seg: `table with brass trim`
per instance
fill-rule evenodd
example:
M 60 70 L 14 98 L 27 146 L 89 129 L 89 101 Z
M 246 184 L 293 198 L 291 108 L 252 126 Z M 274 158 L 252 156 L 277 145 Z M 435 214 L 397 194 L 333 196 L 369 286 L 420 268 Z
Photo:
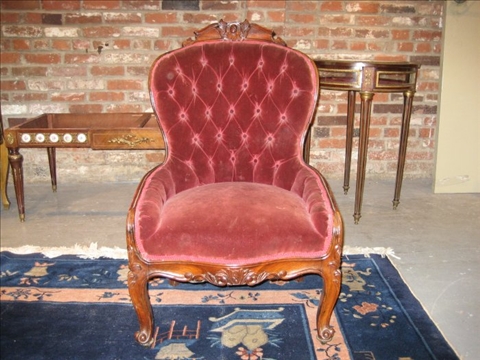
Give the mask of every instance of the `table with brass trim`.
M 165 148 L 164 140 L 155 116 L 151 113 L 113 113 L 111 114 L 44 114 L 29 120 L 19 125 L 5 129 L 5 143 L 8 150 L 8 157 L 11 167 L 20 220 L 25 221 L 24 183 L 23 174 L 23 156 L 19 153 L 20 148 L 47 148 L 52 188 L 55 192 L 57 187 L 56 170 L 56 148 L 89 148 L 93 150 L 156 150 Z
M 403 93 L 403 108 L 395 189 L 392 208 L 396 209 L 399 204 L 400 194 L 402 185 L 413 99 L 416 91 L 416 84 L 419 65 L 407 62 L 388 62 L 344 60 L 315 60 L 319 73 L 321 90 L 347 91 L 348 95 L 345 163 L 344 182 L 344 192 L 347 193 L 349 189 L 353 136 L 356 92 L 360 94 L 361 104 L 360 109 L 359 142 L 354 212 L 353 216 L 355 224 L 358 224 L 361 215 L 364 187 L 371 116 L 372 102 L 375 93 Z M 309 144 L 305 150 L 305 159 L 309 161 Z

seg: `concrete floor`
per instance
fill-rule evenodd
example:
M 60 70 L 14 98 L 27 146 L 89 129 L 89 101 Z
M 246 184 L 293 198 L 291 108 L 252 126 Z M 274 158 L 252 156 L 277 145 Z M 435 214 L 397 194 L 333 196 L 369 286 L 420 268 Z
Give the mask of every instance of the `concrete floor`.
M 444 195 L 433 194 L 430 181 L 405 179 L 399 208 L 394 211 L 391 206 L 394 184 L 392 180 L 367 180 L 364 197 L 363 216 L 357 226 L 353 222 L 354 185 L 348 195 L 343 194 L 341 180 L 330 180 L 346 225 L 346 245 L 365 247 L 392 247 L 399 259 L 391 259 L 407 283 L 462 359 L 478 359 L 480 352 L 478 337 L 480 330 L 480 283 L 477 278 L 480 271 L 480 194 L 466 194 Z M 24 245 L 51 246 L 72 246 L 76 244 L 87 245 L 95 241 L 100 246 L 125 248 L 125 216 L 136 187 L 136 183 L 72 184 L 59 184 L 58 193 L 52 193 L 48 183 L 25 184 L 26 222 L 20 224 L 11 183 L 9 189 L 12 204 L 10 210 L 1 210 L 1 247 L 16 247 Z

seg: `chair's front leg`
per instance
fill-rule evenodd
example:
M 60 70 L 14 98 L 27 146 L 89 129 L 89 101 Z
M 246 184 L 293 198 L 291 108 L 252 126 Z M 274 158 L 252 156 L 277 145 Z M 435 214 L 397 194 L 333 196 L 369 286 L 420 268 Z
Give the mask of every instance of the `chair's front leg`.
M 130 271 L 128 277 L 128 287 L 131 299 L 139 321 L 140 330 L 135 333 L 136 340 L 143 346 L 150 346 L 153 342 L 153 313 L 148 293 L 148 274 L 144 267 L 138 264 L 130 265 Z
M 324 283 L 323 289 L 317 313 L 317 329 L 318 339 L 323 343 L 330 341 L 333 337 L 335 331 L 330 324 L 331 317 L 340 292 L 341 284 L 341 271 L 339 266 L 336 266 L 335 262 L 332 262 L 323 269 L 322 276 Z

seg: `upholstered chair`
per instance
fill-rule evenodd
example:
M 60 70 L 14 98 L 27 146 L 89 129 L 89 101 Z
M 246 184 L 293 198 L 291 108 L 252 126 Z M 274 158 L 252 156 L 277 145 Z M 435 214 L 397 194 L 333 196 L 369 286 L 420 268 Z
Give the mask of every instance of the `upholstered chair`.
M 127 218 L 127 242 L 129 261 L 128 287 L 140 326 L 135 339 L 144 346 L 151 345 L 154 340 L 154 321 L 147 288 L 149 280 L 160 277 L 176 282 L 207 282 L 220 286 L 248 285 L 253 286 L 265 281 L 290 280 L 308 274 L 316 274 L 324 278 L 316 325 L 319 339 L 325 343 L 332 338 L 334 330 L 330 325 L 330 319 L 339 294 L 341 279 L 340 265 L 343 242 L 343 221 L 327 183 L 320 173 L 305 163 L 302 155 L 306 132 L 313 118 L 319 90 L 318 74 L 314 63 L 305 55 L 289 47 L 271 31 L 246 21 L 241 23 L 227 23 L 220 21 L 201 30 L 181 48 L 162 55 L 152 64 L 149 80 L 151 102 L 164 136 L 166 145 L 166 160 L 144 176 L 134 196 Z

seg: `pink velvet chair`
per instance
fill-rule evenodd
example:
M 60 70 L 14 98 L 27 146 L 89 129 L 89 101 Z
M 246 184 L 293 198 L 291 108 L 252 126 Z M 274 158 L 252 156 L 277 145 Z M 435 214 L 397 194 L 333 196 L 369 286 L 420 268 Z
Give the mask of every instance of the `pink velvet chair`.
M 318 338 L 324 342 L 332 338 L 334 331 L 330 325 L 330 319 L 342 284 L 340 267 L 343 242 L 343 221 L 325 179 L 303 161 L 302 151 L 307 129 L 313 118 L 319 89 L 318 73 L 314 64 L 307 56 L 286 46 L 272 31 L 246 21 L 242 23 L 227 23 L 220 21 L 201 30 L 181 48 L 160 56 L 153 64 L 149 80 L 151 101 L 165 138 L 167 153 L 165 162 L 147 173 L 139 185 L 130 208 L 127 221 L 127 241 L 130 271 L 128 281 L 130 295 L 139 320 L 140 329 L 136 334 L 137 341 L 146 346 L 153 342 L 154 322 L 147 289 L 149 279 L 161 277 L 178 282 L 208 282 L 215 285 L 255 285 L 267 280 L 289 280 L 307 274 L 318 274 L 324 279 L 324 285 L 317 317 Z

